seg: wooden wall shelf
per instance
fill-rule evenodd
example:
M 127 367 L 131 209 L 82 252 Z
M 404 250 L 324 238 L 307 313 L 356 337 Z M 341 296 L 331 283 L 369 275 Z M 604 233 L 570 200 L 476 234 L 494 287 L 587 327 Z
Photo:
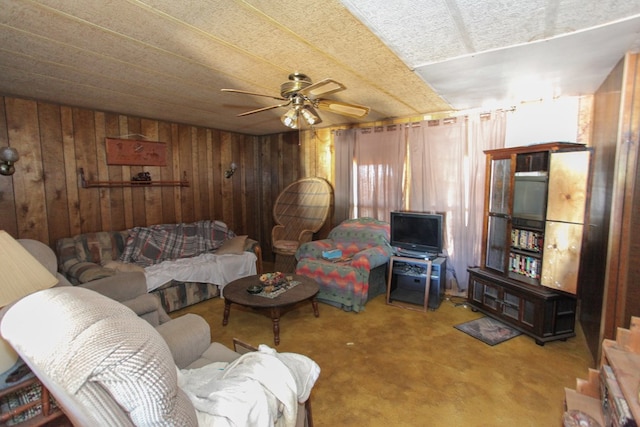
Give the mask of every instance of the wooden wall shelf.
M 186 172 L 184 172 L 184 178 L 180 181 L 135 181 L 132 180 L 128 181 L 92 181 L 86 180 L 83 168 L 80 168 L 80 180 L 82 188 L 114 187 L 154 187 L 163 186 L 186 187 L 190 186 L 189 182 L 186 177 Z

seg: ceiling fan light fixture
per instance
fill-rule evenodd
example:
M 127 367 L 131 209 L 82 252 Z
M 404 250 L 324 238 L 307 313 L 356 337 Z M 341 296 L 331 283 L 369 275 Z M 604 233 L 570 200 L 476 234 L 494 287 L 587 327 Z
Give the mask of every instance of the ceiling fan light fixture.
M 317 112 L 311 105 L 306 105 L 304 106 L 303 106 L 300 112 L 303 117 L 307 123 L 311 126 L 315 125 L 322 122 L 322 121 Z
M 279 97 L 236 89 L 222 89 L 223 92 L 229 92 L 255 96 L 268 97 L 286 102 L 256 109 L 238 114 L 238 118 L 277 108 L 290 106 L 287 112 L 281 116 L 281 122 L 286 126 L 292 129 L 298 129 L 304 125 L 313 126 L 322 122 L 317 110 L 326 111 L 360 119 L 365 117 L 370 111 L 369 107 L 343 102 L 336 100 L 319 98 L 319 96 L 335 93 L 346 89 L 346 85 L 329 78 L 313 84 L 311 79 L 304 74 L 297 72 L 289 75 L 289 80 L 281 85 L 281 96 Z M 299 121 L 301 115 L 305 122 Z
M 299 125 L 298 127 L 299 112 L 297 108 L 290 108 L 281 118 L 282 123 L 286 126 L 293 129 L 298 129 Z

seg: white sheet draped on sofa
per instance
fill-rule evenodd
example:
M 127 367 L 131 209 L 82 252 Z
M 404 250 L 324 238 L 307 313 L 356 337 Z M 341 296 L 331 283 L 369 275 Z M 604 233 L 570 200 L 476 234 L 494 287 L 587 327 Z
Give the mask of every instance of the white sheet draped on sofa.
M 145 275 L 149 292 L 172 280 L 191 282 L 211 283 L 218 285 L 222 296 L 224 286 L 236 279 L 256 274 L 256 255 L 251 252 L 245 252 L 241 255 L 233 254 L 216 255 L 209 253 L 202 254 L 198 256 L 165 261 L 161 263 L 145 267 Z

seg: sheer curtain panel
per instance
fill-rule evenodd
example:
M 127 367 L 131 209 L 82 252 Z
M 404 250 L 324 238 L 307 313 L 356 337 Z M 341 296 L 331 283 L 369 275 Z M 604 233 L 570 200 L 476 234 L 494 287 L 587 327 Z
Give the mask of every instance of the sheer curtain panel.
M 338 225 L 344 220 L 352 218 L 353 205 L 352 201 L 353 187 L 353 179 L 352 172 L 354 160 L 355 130 L 353 129 L 335 131 L 334 136 L 335 170 L 334 207 L 334 224 Z
M 466 149 L 466 124 L 464 118 L 442 120 L 431 120 L 411 124 L 408 130 L 410 177 L 407 195 L 409 209 L 415 211 L 444 213 L 445 217 L 444 241 L 445 253 L 447 257 L 447 278 L 455 276 L 463 264 L 466 272 L 466 263 L 460 256 L 457 249 L 460 239 L 467 238 L 464 224 L 465 188 L 465 174 L 464 161 Z M 447 287 L 450 287 L 450 280 L 446 280 Z
M 357 129 L 355 138 L 354 177 L 354 202 L 353 217 L 370 217 L 389 222 L 391 210 L 396 209 L 401 206 L 406 147 L 405 149 L 405 135 L 403 126 L 397 125 L 391 125 L 372 128 Z

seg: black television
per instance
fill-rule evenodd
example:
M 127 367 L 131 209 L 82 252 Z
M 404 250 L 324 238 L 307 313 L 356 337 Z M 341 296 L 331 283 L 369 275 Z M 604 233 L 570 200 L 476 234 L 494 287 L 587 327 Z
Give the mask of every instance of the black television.
M 390 243 L 397 255 L 404 255 L 412 257 L 427 258 L 432 258 L 437 256 L 443 252 L 443 228 L 444 218 L 443 214 L 433 213 L 402 211 L 392 211 L 390 218 L 390 235 L 391 239 Z

